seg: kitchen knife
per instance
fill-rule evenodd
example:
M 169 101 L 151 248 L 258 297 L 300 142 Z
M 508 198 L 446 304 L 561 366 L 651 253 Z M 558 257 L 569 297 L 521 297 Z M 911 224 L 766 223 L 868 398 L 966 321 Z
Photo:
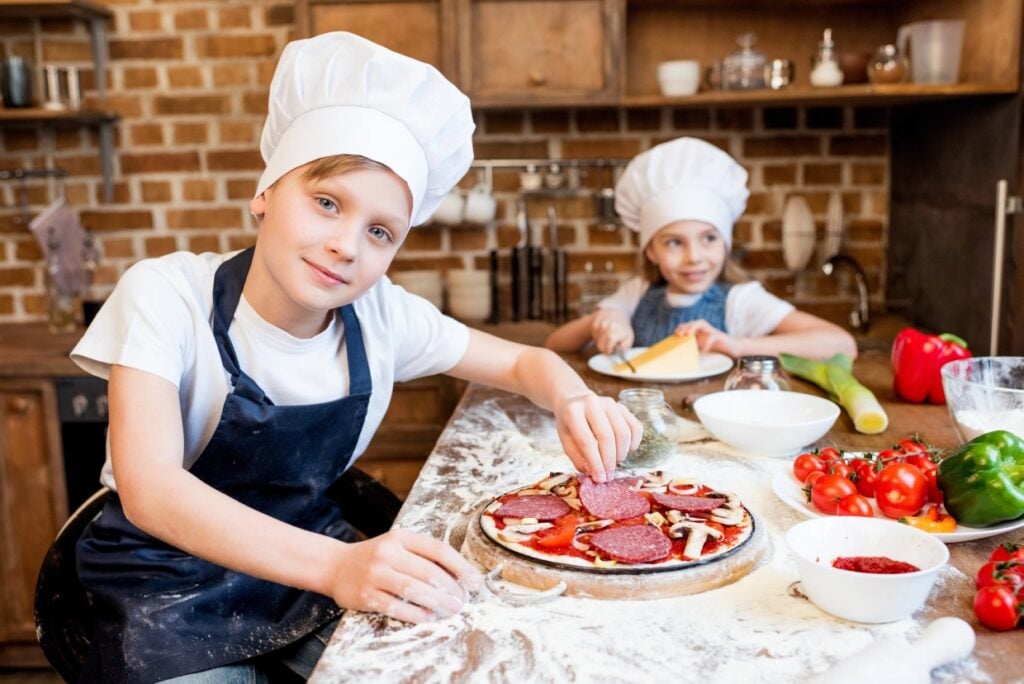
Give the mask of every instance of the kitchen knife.
M 496 324 L 500 322 L 501 318 L 500 310 L 501 306 L 501 299 L 499 289 L 499 258 L 497 249 L 491 249 L 489 252 L 489 280 L 490 290 L 491 312 L 489 317 L 487 323 L 492 324 Z

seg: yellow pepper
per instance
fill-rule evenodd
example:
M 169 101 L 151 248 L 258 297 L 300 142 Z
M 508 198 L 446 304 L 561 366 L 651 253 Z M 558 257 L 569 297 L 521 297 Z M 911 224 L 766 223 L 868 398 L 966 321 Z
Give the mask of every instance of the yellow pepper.
M 940 506 L 934 503 L 922 516 L 908 516 L 900 518 L 899 522 L 910 525 L 921 530 L 932 533 L 941 533 L 954 532 L 957 527 L 957 522 L 951 515 L 944 513 L 940 513 Z

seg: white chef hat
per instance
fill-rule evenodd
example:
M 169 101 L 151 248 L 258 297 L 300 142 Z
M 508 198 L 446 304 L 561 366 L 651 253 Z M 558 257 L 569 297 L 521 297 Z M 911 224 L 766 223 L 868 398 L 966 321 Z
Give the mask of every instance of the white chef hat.
M 637 156 L 628 164 L 615 188 L 615 207 L 625 226 L 639 233 L 641 246 L 645 246 L 658 230 L 671 223 L 681 220 L 699 220 L 714 226 L 725 240 L 727 249 L 731 248 L 733 225 L 742 213 L 749 195 L 746 185 L 748 174 L 731 156 L 709 143 L 693 138 L 684 137 L 661 144 Z
M 465 174 L 473 158 L 472 143 L 473 123 L 469 99 L 432 66 L 397 53 L 351 33 L 333 32 L 289 43 L 281 55 L 270 86 L 268 114 L 259 146 L 267 166 L 257 186 L 257 196 L 288 172 L 317 159 L 342 154 L 360 155 L 386 165 L 407 183 L 413 199 L 411 226 L 425 222 L 431 215 L 440 201 Z

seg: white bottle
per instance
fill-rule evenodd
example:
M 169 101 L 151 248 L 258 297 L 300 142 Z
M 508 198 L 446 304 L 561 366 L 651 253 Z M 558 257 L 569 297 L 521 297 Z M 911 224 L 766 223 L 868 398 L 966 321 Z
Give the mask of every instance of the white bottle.
M 811 85 L 817 87 L 833 87 L 840 86 L 843 81 L 843 75 L 835 56 L 835 44 L 832 38 L 832 32 L 830 28 L 825 28 L 823 36 L 823 40 L 818 43 L 818 53 L 815 57 L 813 68 L 810 74 Z

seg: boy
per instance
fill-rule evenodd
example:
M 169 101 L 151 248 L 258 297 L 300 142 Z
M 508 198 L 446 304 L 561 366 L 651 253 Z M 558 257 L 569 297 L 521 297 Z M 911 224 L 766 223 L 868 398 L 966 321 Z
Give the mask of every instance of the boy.
M 456 551 L 439 541 L 399 529 L 359 543 L 324 492 L 365 449 L 387 408 L 393 382 L 440 372 L 518 392 L 555 413 L 560 438 L 574 465 L 601 481 L 640 439 L 639 423 L 610 399 L 597 397 L 557 355 L 473 332 L 383 278 L 411 226 L 424 222 L 471 164 L 473 124 L 468 99 L 432 68 L 350 34 L 333 32 L 287 45 L 273 78 L 261 150 L 267 166 L 249 207 L 260 223 L 256 247 L 231 255 L 178 253 L 141 262 L 128 270 L 72 356 L 85 370 L 109 379 L 110 417 L 108 460 L 102 479 L 115 493 L 78 545 L 79 577 L 93 595 L 97 614 L 96 638 L 84 679 L 140 682 L 250 679 L 260 673 L 254 658 L 274 657 L 306 676 L 340 607 L 376 611 L 413 623 L 460 611 L 477 573 Z M 297 651 L 307 654 L 306 665 L 295 665 Z

